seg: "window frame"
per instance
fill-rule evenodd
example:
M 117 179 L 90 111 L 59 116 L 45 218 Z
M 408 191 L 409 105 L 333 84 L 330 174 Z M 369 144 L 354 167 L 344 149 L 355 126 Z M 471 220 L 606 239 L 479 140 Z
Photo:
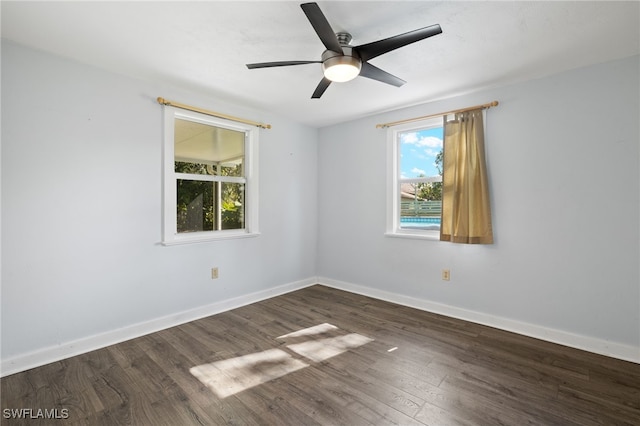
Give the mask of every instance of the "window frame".
M 163 184 L 163 222 L 162 245 L 172 245 L 230 239 L 252 237 L 259 235 L 258 218 L 258 136 L 259 132 L 257 127 L 233 121 L 223 119 L 166 105 L 164 109 Z M 175 172 L 175 119 L 192 121 L 198 123 L 245 133 L 243 166 L 244 172 L 244 177 L 196 175 Z M 245 205 L 245 228 L 237 229 L 218 230 L 177 233 L 177 180 L 185 178 L 191 180 L 236 183 L 244 183 L 245 187 L 244 201 Z
M 387 134 L 387 207 L 385 236 L 392 237 L 409 238 L 440 241 L 440 230 L 428 230 L 404 228 L 400 227 L 401 206 L 400 195 L 401 190 L 400 167 L 400 141 L 399 134 L 411 131 L 425 130 L 431 128 L 444 127 L 444 115 L 388 128 Z M 423 178 L 411 178 L 403 179 L 403 181 L 427 182 L 434 177 L 431 176 Z

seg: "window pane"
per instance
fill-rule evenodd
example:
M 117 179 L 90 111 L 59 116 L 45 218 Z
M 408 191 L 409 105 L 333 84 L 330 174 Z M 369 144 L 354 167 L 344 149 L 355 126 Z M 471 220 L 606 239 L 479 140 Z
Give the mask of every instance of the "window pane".
M 219 230 L 224 229 L 245 229 L 245 185 L 236 183 L 208 182 L 177 179 L 177 233 Z
M 415 229 L 427 231 L 431 230 L 436 231 L 440 229 L 440 223 L 442 204 L 442 193 L 443 127 L 431 127 L 425 129 L 415 130 L 399 133 L 398 147 L 399 151 L 399 174 L 398 178 L 400 202 L 400 222 L 397 226 L 401 229 Z
M 175 172 L 186 173 L 229 176 L 243 176 L 244 151 L 245 143 L 245 132 L 233 130 L 182 119 L 175 119 L 174 149 L 175 161 Z
M 236 183 L 221 183 L 221 189 L 222 193 L 221 198 L 221 229 L 241 229 L 245 228 L 245 185 Z
M 399 134 L 400 179 L 436 176 L 440 176 L 442 172 L 443 127 L 433 128 L 403 132 Z
M 185 180 L 177 179 L 177 233 L 217 230 L 216 229 L 217 221 L 215 203 L 217 196 L 216 188 L 219 183 Z

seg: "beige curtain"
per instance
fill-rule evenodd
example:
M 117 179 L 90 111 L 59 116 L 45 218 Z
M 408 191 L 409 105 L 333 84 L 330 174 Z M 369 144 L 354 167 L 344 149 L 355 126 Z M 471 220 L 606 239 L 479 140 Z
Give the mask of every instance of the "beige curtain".
M 444 133 L 444 151 L 442 205 L 442 218 L 440 240 L 458 243 L 477 244 L 493 244 L 493 238 L 489 193 L 484 148 L 484 130 L 482 109 L 455 114 L 455 119 L 449 122 L 445 116 Z

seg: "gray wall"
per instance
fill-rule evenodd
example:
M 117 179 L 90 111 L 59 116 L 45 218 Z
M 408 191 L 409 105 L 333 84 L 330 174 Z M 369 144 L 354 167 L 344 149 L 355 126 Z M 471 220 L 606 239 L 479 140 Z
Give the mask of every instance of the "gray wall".
M 321 129 L 319 144 L 319 224 L 318 275 L 349 285 L 361 286 L 470 311 L 493 318 L 525 323 L 573 334 L 627 345 L 636 359 L 640 343 L 639 212 L 639 61 L 637 57 L 571 71 L 542 79 L 406 109 Z M 475 246 L 385 237 L 386 185 L 386 130 L 374 128 L 376 124 L 489 102 L 495 99 L 501 104 L 487 112 L 487 157 L 492 193 L 495 245 Z M 440 280 L 442 268 L 451 269 L 451 282 Z
M 2 359 L 9 358 L 221 301 L 313 277 L 316 269 L 317 130 L 261 112 L 220 102 L 215 99 L 124 77 L 4 42 L 2 56 Z M 259 152 L 261 233 L 260 237 L 166 247 L 161 245 L 162 107 L 155 101 L 158 96 L 274 125 L 272 130 L 260 130 Z M 220 279 L 211 281 L 210 268 L 220 267 Z
M 2 361 L 40 352 L 51 358 L 49 349 L 91 339 L 120 329 L 125 339 L 133 326 L 207 306 L 297 283 L 312 283 L 316 277 L 451 307 L 637 348 L 640 344 L 639 209 L 639 57 L 584 68 L 530 82 L 428 104 L 316 130 L 273 115 L 184 90 L 120 76 L 3 41 L 2 56 Z M 487 152 L 494 211 L 495 245 L 471 246 L 385 237 L 386 159 L 386 131 L 374 128 L 377 123 L 482 103 L 495 99 L 502 103 L 487 113 Z M 162 110 L 154 99 L 158 96 L 272 124 L 274 129 L 260 131 L 260 237 L 167 247 L 161 246 L 161 182 Z M 440 269 L 451 268 L 452 279 L 448 284 L 440 280 Z M 209 268 L 219 266 L 221 279 L 212 282 Z

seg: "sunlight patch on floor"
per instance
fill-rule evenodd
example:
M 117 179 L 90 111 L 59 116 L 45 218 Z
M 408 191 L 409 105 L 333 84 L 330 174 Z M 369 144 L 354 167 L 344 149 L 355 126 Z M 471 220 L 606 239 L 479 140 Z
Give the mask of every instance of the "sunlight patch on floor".
M 307 336 L 325 333 L 338 329 L 338 327 L 327 323 L 323 323 L 315 326 L 303 329 L 277 337 L 279 339 L 294 337 Z
M 219 398 L 224 398 L 250 388 L 280 377 L 308 366 L 305 362 L 294 358 L 287 353 L 279 349 L 273 349 L 251 354 L 198 366 L 190 369 L 191 373 L 214 392 Z
M 307 341 L 286 345 L 287 352 L 283 349 L 272 349 L 197 366 L 190 369 L 191 374 L 199 380 L 222 399 L 309 366 L 307 362 L 295 357 L 300 356 L 311 362 L 321 362 L 350 350 L 357 348 L 375 340 L 357 333 L 341 334 L 334 337 L 322 338 L 318 335 L 342 333 L 339 328 L 327 323 L 317 325 L 283 335 L 277 339 L 296 338 Z M 300 339 L 301 337 L 312 340 Z
M 354 333 L 346 335 L 330 338 L 309 341 L 297 344 L 288 345 L 287 347 L 298 354 L 316 362 L 320 362 L 345 352 L 350 349 L 356 348 L 373 341 L 373 339 Z

